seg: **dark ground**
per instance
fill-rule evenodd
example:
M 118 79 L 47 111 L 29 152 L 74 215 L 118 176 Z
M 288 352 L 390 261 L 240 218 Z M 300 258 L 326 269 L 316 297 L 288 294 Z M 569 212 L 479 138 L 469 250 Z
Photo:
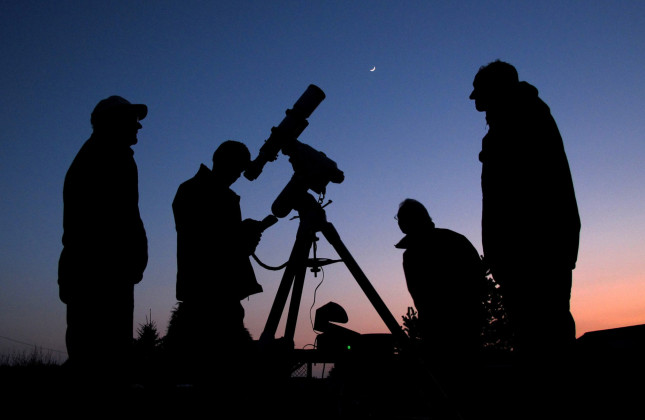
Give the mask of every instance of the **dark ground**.
M 15 410 L 18 415 L 31 417 L 42 416 L 103 417 L 110 414 L 133 418 L 141 416 L 147 418 L 180 416 L 186 419 L 202 417 L 206 414 L 233 413 L 224 418 L 247 419 L 279 418 L 284 419 L 381 419 L 404 420 L 442 419 L 531 419 L 535 418 L 592 419 L 619 419 L 644 418 L 645 414 L 642 404 L 645 393 L 643 353 L 606 351 L 581 354 L 576 358 L 566 379 L 538 386 L 530 393 L 515 383 L 512 369 L 505 363 L 489 363 L 477 376 L 477 394 L 472 412 L 463 412 L 460 417 L 452 404 L 448 404 L 431 384 L 432 374 L 401 359 L 370 360 L 365 358 L 347 360 L 337 365 L 327 378 L 285 378 L 276 380 L 266 377 L 252 383 L 244 384 L 236 391 L 228 385 L 217 383 L 217 379 L 203 387 L 187 386 L 166 380 L 163 375 L 143 375 L 138 383 L 117 388 L 71 381 L 64 367 L 57 365 L 16 367 L 0 366 L 0 404 L 6 414 Z M 562 402 L 552 404 L 557 389 L 565 390 Z M 527 399 L 516 405 L 518 395 Z

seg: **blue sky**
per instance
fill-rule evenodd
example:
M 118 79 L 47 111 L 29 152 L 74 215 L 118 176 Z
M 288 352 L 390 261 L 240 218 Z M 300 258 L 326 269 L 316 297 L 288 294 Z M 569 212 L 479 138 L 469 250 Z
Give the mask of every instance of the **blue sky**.
M 645 3 L 637 1 L 449 2 L 401 1 L 326 2 L 267 1 L 112 1 L 0 2 L 1 67 L 0 204 L 0 337 L 0 348 L 19 346 L 18 341 L 64 352 L 65 307 L 58 299 L 56 270 L 62 232 L 62 188 L 65 172 L 81 145 L 90 135 L 89 113 L 100 99 L 115 94 L 150 107 L 134 150 L 140 177 L 140 209 L 150 242 L 150 262 L 135 296 L 135 328 L 151 315 L 163 333 L 175 299 L 175 235 L 171 205 L 177 186 L 210 160 L 213 151 L 223 139 L 243 140 L 255 156 L 271 131 L 310 83 L 318 86 L 328 95 L 311 117 L 300 140 L 329 155 L 345 173 L 345 182 L 328 186 L 327 217 L 398 321 L 411 303 L 401 269 L 401 252 L 392 246 L 402 237 L 393 218 L 399 202 L 409 196 L 425 203 L 438 226 L 464 233 L 481 252 L 480 227 L 481 201 L 479 152 L 486 122 L 468 99 L 477 68 L 498 58 L 516 65 L 521 79 L 534 84 L 550 107 L 563 136 L 574 179 L 583 226 L 578 267 L 574 273 L 572 307 L 579 335 L 587 331 L 644 323 L 645 213 L 643 190 L 645 146 L 644 133 Z M 308 274 L 295 341 L 299 348 L 314 341 L 308 313 L 331 300 L 341 304 L 349 314 L 348 327 L 364 333 L 387 331 L 343 264 L 326 266 L 324 278 Z M 241 178 L 232 188 L 242 196 L 242 216 L 261 219 L 294 172 L 283 155 L 253 182 Z M 247 327 L 257 338 L 262 330 L 282 274 L 256 266 L 256 273 L 265 291 L 245 301 Z M 267 264 L 277 266 L 288 259 L 298 224 L 286 217 L 266 232 L 256 254 Z M 317 255 L 335 259 L 334 250 L 321 238 Z

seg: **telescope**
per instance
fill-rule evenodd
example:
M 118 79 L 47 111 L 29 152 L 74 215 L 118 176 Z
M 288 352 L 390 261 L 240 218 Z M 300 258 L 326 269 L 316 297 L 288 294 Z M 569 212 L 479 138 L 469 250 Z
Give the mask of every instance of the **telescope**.
M 285 111 L 286 116 L 278 126 L 272 128 L 270 136 L 261 148 L 257 158 L 253 160 L 243 175 L 249 180 L 253 181 L 259 176 L 267 162 L 276 160 L 278 152 L 288 146 L 295 142 L 300 135 L 308 125 L 307 119 L 325 98 L 324 92 L 317 86 L 311 84 L 296 102 L 291 109 Z
M 271 212 L 278 218 L 284 217 L 302 201 L 308 198 L 303 196 L 309 189 L 324 196 L 328 182 L 341 183 L 344 179 L 344 175 L 333 160 L 329 159 L 325 154 L 299 141 L 298 138 L 308 125 L 307 119 L 325 98 L 324 92 L 318 87 L 311 84 L 291 108 L 285 112 L 286 116 L 278 126 L 271 129 L 271 135 L 262 146 L 256 159 L 252 161 L 244 173 L 245 177 L 250 180 L 255 180 L 262 171 L 266 163 L 277 159 L 277 155 L 279 151 L 288 156 L 294 170 L 294 174 L 289 182 L 273 203 Z

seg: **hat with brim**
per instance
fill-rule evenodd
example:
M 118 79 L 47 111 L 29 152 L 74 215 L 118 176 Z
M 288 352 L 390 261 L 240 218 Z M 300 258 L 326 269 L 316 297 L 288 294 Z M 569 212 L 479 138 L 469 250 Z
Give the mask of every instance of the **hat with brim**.
M 143 104 L 133 104 L 119 96 L 111 96 L 100 101 L 94 109 L 91 116 L 93 121 L 99 116 L 106 116 L 121 111 L 131 111 L 137 116 L 139 120 L 143 120 L 147 116 L 148 110 L 147 106 Z

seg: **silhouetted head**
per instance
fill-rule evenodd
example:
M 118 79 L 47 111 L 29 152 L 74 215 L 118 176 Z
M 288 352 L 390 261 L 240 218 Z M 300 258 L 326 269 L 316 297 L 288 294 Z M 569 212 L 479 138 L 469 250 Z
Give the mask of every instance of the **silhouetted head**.
M 137 143 L 137 131 L 143 127 L 139 121 L 143 120 L 147 115 L 148 109 L 146 105 L 140 104 L 132 104 L 125 99 L 119 96 L 111 96 L 100 101 L 95 107 L 91 115 L 91 123 L 95 133 L 104 134 L 114 137 L 116 141 L 121 141 L 128 146 L 133 145 Z
M 475 101 L 475 106 L 478 111 L 488 111 L 502 103 L 517 86 L 519 83 L 519 79 L 517 71 L 511 64 L 498 60 L 480 68 L 474 79 L 473 84 L 474 88 L 469 98 Z
M 425 206 L 416 200 L 408 198 L 400 203 L 398 212 L 396 217 L 399 227 L 404 234 L 408 234 L 412 232 L 427 228 L 434 228 L 435 226 Z
M 222 143 L 215 151 L 212 158 L 213 164 L 213 169 L 212 171 L 216 178 L 228 186 L 232 185 L 241 175 L 251 162 L 251 156 L 247 146 L 240 142 L 232 140 L 227 140 Z

